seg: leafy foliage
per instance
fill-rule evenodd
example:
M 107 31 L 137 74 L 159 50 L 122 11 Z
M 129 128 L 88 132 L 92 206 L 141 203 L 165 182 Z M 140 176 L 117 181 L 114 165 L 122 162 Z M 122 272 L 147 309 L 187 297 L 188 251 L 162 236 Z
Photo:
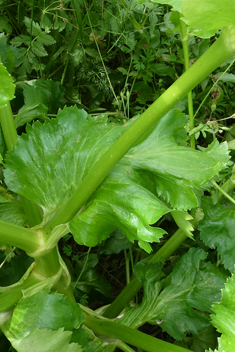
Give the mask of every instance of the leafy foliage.
M 226 351 L 227 352 L 233 351 L 233 347 L 235 343 L 234 328 L 235 321 L 234 320 L 234 292 L 235 288 L 234 283 L 234 273 L 231 278 L 228 279 L 222 291 L 222 298 L 220 303 L 217 302 L 212 308 L 215 314 L 211 315 L 212 323 L 222 335 L 219 339 L 219 344 L 218 351 L 216 350 L 218 352 Z
M 234 225 L 234 207 L 229 204 L 222 205 L 220 204 L 213 204 L 212 200 L 208 197 L 204 197 L 202 205 L 205 215 L 203 219 L 199 224 L 199 228 L 201 231 L 200 236 L 204 243 L 209 247 L 213 249 L 217 248 L 217 249 L 225 268 L 230 270 L 232 273 L 234 270 L 234 237 L 233 233 Z
M 175 267 L 170 278 L 170 283 L 161 291 L 162 284 L 155 281 L 161 269 L 159 265 L 151 265 L 140 262 L 136 268 L 136 274 L 139 280 L 143 281 L 144 285 L 144 295 L 143 300 L 140 306 L 135 308 L 129 308 L 125 314 L 120 320 L 123 324 L 137 328 L 147 322 L 154 324 L 159 324 L 164 331 L 166 331 L 177 340 L 182 340 L 189 332 L 196 334 L 209 326 L 209 322 L 208 318 L 202 315 L 199 311 L 205 311 L 210 312 L 211 304 L 219 299 L 220 295 L 220 290 L 224 283 L 226 277 L 212 264 L 203 262 L 207 255 L 204 251 L 192 247 L 181 259 Z
M 93 247 L 108 237 L 115 227 L 120 228 L 130 241 L 138 240 L 140 246 L 149 252 L 151 248 L 146 242 L 157 242 L 165 232 L 161 229 L 148 226 L 159 220 L 161 216 L 174 209 L 185 210 L 197 206 L 197 199 L 193 189 L 202 187 L 220 168 L 220 162 L 206 154 L 181 146 L 185 143 L 186 135 L 183 127 L 186 122 L 186 117 L 176 110 L 169 113 L 157 126 L 148 139 L 134 147 L 118 164 L 91 198 L 83 212 L 72 220 L 69 225 L 70 229 L 78 243 Z M 66 200 L 79 185 L 94 163 L 98 161 L 108 148 L 125 130 L 126 126 L 110 124 L 101 116 L 98 121 L 88 117 L 84 111 L 79 111 L 75 108 L 66 108 L 58 113 L 58 118 L 42 125 L 37 123 L 27 129 L 28 134 L 21 137 L 16 148 L 6 160 L 5 181 L 11 190 L 35 202 L 43 208 L 44 214 L 44 222 L 51 218 L 61 203 Z M 180 220 L 180 216 L 175 214 L 176 222 L 185 227 L 185 221 Z

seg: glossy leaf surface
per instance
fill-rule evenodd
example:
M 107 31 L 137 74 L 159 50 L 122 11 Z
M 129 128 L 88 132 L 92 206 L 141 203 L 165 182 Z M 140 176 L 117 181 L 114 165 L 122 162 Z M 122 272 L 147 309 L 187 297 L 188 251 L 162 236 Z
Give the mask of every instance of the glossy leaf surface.
M 73 328 L 77 328 L 83 323 L 83 315 L 81 310 L 76 303 L 68 300 L 62 295 L 57 293 L 48 294 L 48 291 L 42 291 L 32 296 L 22 299 L 18 304 L 14 310 L 9 331 L 12 335 L 18 338 L 25 338 L 34 328 L 39 327 L 42 329 L 55 330 L 62 328 L 66 330 L 73 330 Z M 41 310 L 38 310 L 39 306 Z
M 108 237 L 115 227 L 119 228 L 128 238 L 132 242 L 137 239 L 140 246 L 149 252 L 151 248 L 147 242 L 158 241 L 165 231 L 156 227 L 150 227 L 163 215 L 174 209 L 184 211 L 197 206 L 197 198 L 194 192 L 194 188 L 201 188 L 212 176 L 218 172 L 222 164 L 208 153 L 196 151 L 185 147 L 187 135 L 184 126 L 187 122 L 187 118 L 178 110 L 172 110 L 158 123 L 156 127 L 148 137 L 133 148 L 125 156 L 113 169 L 85 206 L 82 212 L 70 222 L 70 229 L 78 243 L 93 247 Z M 45 224 L 55 214 L 61 204 L 69 198 L 92 167 L 124 131 L 129 126 L 110 124 L 102 115 L 95 119 L 87 116 L 86 112 L 75 108 L 66 108 L 59 112 L 57 119 L 46 122 L 42 125 L 38 122 L 27 128 L 28 135 L 22 135 L 19 139 L 17 147 L 7 155 L 5 176 L 8 187 L 15 192 L 35 202 L 43 208 Z

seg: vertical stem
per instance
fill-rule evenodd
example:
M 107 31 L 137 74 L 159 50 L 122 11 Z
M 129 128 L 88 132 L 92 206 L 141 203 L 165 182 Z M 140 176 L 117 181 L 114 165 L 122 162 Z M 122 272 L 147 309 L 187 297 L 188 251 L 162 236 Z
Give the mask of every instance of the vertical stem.
M 189 65 L 189 61 L 188 42 L 188 35 L 186 29 L 185 23 L 181 20 L 181 17 L 179 13 L 180 28 L 181 32 L 183 50 L 184 58 L 184 63 L 185 71 L 189 70 L 190 66 Z M 194 127 L 194 120 L 193 105 L 192 92 L 191 90 L 188 94 L 188 103 L 189 123 L 189 130 L 191 131 Z M 190 143 L 191 147 L 195 149 L 195 135 L 192 135 L 190 138 Z
M 13 149 L 16 144 L 17 138 L 17 134 L 13 116 L 9 101 L 8 103 L 7 101 L 7 105 L 0 109 L 0 119 L 1 125 L 3 132 L 5 141 L 7 148 L 9 151 L 13 150 Z

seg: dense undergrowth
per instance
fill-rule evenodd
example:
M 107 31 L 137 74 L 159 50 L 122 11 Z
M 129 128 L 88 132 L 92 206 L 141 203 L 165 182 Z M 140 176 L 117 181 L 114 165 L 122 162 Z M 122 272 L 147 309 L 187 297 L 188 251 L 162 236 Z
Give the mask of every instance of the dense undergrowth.
M 2 0 L 0 12 L 0 55 L 2 63 L 0 73 L 0 163 L 1 172 L 0 199 L 0 324 L 2 331 L 0 338 L 1 351 L 78 351 L 93 352 L 130 351 L 195 352 L 235 350 L 233 281 L 235 245 L 234 236 L 234 143 L 235 129 L 233 125 L 235 100 L 234 93 L 235 74 L 234 67 L 233 23 L 229 13 L 235 10 L 232 1 L 223 4 L 218 0 L 210 7 L 209 1 L 196 0 L 193 10 L 188 0 L 176 1 L 119 0 L 23 1 Z M 200 19 L 202 7 L 209 24 Z M 201 73 L 202 62 L 209 67 Z M 220 20 L 219 11 L 228 14 Z M 219 52 L 218 40 L 224 48 Z M 146 334 L 138 335 L 137 329 Z

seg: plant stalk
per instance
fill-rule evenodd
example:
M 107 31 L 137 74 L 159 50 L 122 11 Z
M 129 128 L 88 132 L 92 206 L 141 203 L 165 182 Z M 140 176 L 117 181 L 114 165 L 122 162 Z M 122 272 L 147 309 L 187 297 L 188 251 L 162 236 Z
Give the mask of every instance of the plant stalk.
M 17 247 L 29 253 L 34 252 L 38 250 L 40 246 L 40 239 L 36 232 L 32 229 L 29 229 L 19 226 L 13 224 L 3 220 L 0 220 L 0 239 L 1 243 L 4 243 L 13 246 Z
M 16 144 L 17 138 L 17 134 L 13 116 L 10 104 L 11 103 L 7 102 L 7 105 L 0 109 L 0 120 L 2 129 L 4 136 L 5 141 L 7 148 L 8 151 L 14 150 L 13 149 Z
M 139 331 L 120 324 L 99 319 L 87 316 L 84 321 L 84 324 L 96 334 L 110 337 L 119 339 L 129 344 L 142 349 L 147 352 L 157 352 L 155 351 L 164 352 L 191 352 L 188 350 L 173 344 L 166 342 L 143 333 Z
M 112 169 L 133 145 L 146 133 L 169 111 L 195 87 L 213 71 L 223 63 L 234 55 L 235 43 L 235 26 L 230 26 L 225 28 L 221 36 L 190 68 L 143 113 L 115 143 L 93 167 L 72 195 L 69 200 L 64 203 L 52 219 L 45 226 L 45 230 L 49 231 L 59 224 L 68 222 L 76 215 L 79 210 L 88 199 Z

